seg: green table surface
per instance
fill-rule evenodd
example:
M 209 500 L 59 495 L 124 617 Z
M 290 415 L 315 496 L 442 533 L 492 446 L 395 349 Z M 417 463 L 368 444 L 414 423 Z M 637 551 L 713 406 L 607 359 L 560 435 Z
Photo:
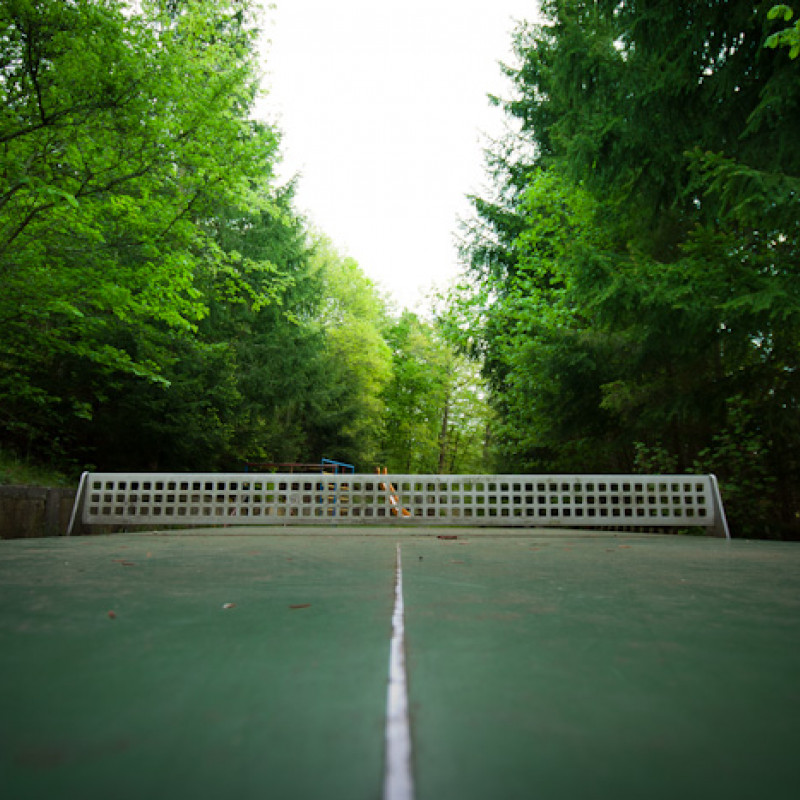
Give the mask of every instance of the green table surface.
M 413 769 L 417 800 L 627 798 L 794 798 L 800 795 L 800 545 L 786 543 L 727 541 L 694 537 L 477 530 L 471 529 L 220 529 L 188 534 L 131 534 L 0 542 L 0 796 L 12 800 L 28 798 L 164 798 L 379 799 L 383 785 L 385 713 L 397 543 L 402 554 Z

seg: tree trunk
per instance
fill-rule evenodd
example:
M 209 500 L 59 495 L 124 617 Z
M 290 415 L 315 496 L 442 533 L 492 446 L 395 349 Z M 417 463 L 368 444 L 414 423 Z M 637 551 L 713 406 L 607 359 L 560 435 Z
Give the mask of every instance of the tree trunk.
M 443 474 L 446 467 L 447 447 L 450 401 L 450 397 L 448 396 L 445 401 L 442 418 L 442 422 L 439 439 L 439 445 L 438 474 Z

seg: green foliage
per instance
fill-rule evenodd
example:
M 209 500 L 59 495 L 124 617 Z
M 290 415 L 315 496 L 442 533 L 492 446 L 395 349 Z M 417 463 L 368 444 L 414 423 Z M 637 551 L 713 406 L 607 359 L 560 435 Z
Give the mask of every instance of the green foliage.
M 770 35 L 765 42 L 765 46 L 775 49 L 782 46 L 789 47 L 789 52 L 790 58 L 794 59 L 800 56 L 800 19 L 797 19 L 793 26 L 783 29 Z M 772 20 L 781 19 L 785 22 L 790 22 L 794 14 L 793 9 L 785 4 L 779 4 L 772 7 L 768 13 L 768 19 Z
M 411 312 L 405 312 L 387 331 L 387 340 L 393 352 L 392 378 L 383 394 L 387 409 L 384 448 L 385 459 L 391 470 L 400 472 L 445 473 L 481 472 L 487 469 L 486 441 L 490 419 L 481 380 L 474 363 L 457 354 L 438 326 L 423 320 Z
M 75 484 L 77 477 L 51 468 L 45 468 L 20 458 L 18 455 L 0 449 L 0 485 L 68 487 Z
M 715 468 L 730 487 L 747 486 L 767 505 L 754 516 L 763 526 L 798 525 L 796 404 L 799 348 L 800 154 L 796 146 L 800 75 L 779 55 L 764 49 L 766 8 L 756 15 L 746 3 L 687 4 L 550 1 L 542 3 L 545 25 L 521 25 L 514 39 L 520 66 L 506 69 L 516 96 L 499 104 L 520 123 L 518 141 L 500 143 L 489 157 L 495 197 L 475 199 L 475 217 L 465 229 L 464 252 L 470 267 L 468 289 L 453 297 L 449 324 L 464 351 L 482 358 L 498 416 L 497 431 L 505 464 L 527 469 L 602 470 Z M 731 442 L 740 433 L 742 406 L 756 419 L 763 476 L 744 476 Z M 739 531 L 747 525 L 745 505 L 734 503 Z
M 728 399 L 727 424 L 713 435 L 711 445 L 699 452 L 693 466 L 695 473 L 713 473 L 719 477 L 727 512 L 730 517 L 740 521 L 738 535 L 780 538 L 781 526 L 774 518 L 776 475 L 772 472 L 770 462 L 770 448 L 761 429 L 760 415 L 752 402 L 739 396 Z
M 327 454 L 371 470 L 379 461 L 385 422 L 383 390 L 390 378 L 391 354 L 382 336 L 388 320 L 385 303 L 352 260 L 341 258 L 326 241 L 314 240 L 293 207 L 293 186 L 276 187 L 273 173 L 279 154 L 277 132 L 249 117 L 258 86 L 256 4 L 250 0 L 124 1 L 120 0 L 11 0 L 0 7 L 0 280 L 0 442 L 34 459 L 117 468 L 238 469 L 244 460 L 315 461 Z
M 202 273 L 239 275 L 238 258 L 216 246 L 197 222 L 224 198 L 243 195 L 248 174 L 270 174 L 278 143 L 270 130 L 254 128 L 245 115 L 256 89 L 255 56 L 247 49 L 256 32 L 247 26 L 248 4 L 228 2 L 187 3 L 170 11 L 161 3 L 147 0 L 133 9 L 115 0 L 73 2 L 12 0 L 0 10 L 3 73 L 0 121 L 0 269 L 4 290 L 0 303 L 0 408 L 0 424 L 31 442 L 65 416 L 86 417 L 104 398 L 97 386 L 122 374 L 164 384 L 163 369 L 168 357 L 156 343 L 133 350 L 119 343 L 149 330 L 156 340 L 164 330 L 189 339 L 208 310 L 196 281 Z M 98 376 L 90 384 L 76 385 L 66 375 L 75 363 Z
M 678 460 L 675 454 L 659 444 L 647 445 L 641 442 L 635 442 L 634 470 L 644 474 L 675 474 L 679 472 Z
M 387 342 L 391 348 L 393 362 L 392 379 L 383 392 L 387 413 L 384 443 L 385 460 L 391 471 L 433 473 L 438 471 L 443 411 L 447 402 L 453 358 L 447 347 L 435 337 L 435 329 L 410 312 L 405 312 L 387 332 Z
M 340 256 L 324 238 L 319 238 L 315 244 L 312 262 L 321 279 L 324 301 L 320 311 L 320 324 L 325 337 L 324 365 L 330 392 L 327 401 L 317 407 L 320 434 L 325 432 L 337 459 L 358 465 L 362 470 L 369 471 L 380 464 L 380 447 L 385 425 L 385 408 L 382 393 L 391 376 L 391 353 L 383 335 L 388 321 L 386 302 L 353 259 Z

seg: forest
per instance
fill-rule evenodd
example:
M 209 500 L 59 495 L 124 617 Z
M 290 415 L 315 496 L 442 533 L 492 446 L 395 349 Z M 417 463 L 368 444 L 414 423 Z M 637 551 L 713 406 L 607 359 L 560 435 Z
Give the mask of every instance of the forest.
M 490 189 L 471 198 L 473 211 L 460 230 L 461 279 L 423 314 L 395 308 L 354 261 L 295 209 L 296 181 L 280 181 L 281 131 L 253 116 L 261 79 L 257 41 L 264 14 L 253 0 L 4 0 L 0 13 L 0 456 L 59 468 L 72 476 L 84 469 L 239 470 L 248 462 L 317 462 L 323 457 L 398 472 L 716 472 L 736 535 L 800 539 L 800 373 L 800 23 L 789 6 L 739 0 L 542 0 L 514 32 L 514 63 L 504 66 L 509 93 L 491 100 L 508 121 L 508 135 L 487 149 L 485 168 Z

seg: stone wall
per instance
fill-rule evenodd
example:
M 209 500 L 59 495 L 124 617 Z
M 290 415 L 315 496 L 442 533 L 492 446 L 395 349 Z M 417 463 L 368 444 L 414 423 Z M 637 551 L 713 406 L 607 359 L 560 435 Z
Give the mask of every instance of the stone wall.
M 67 531 L 77 489 L 21 486 L 0 486 L 0 539 L 45 537 L 46 536 L 64 536 Z M 86 532 L 78 521 L 72 533 L 82 533 Z

